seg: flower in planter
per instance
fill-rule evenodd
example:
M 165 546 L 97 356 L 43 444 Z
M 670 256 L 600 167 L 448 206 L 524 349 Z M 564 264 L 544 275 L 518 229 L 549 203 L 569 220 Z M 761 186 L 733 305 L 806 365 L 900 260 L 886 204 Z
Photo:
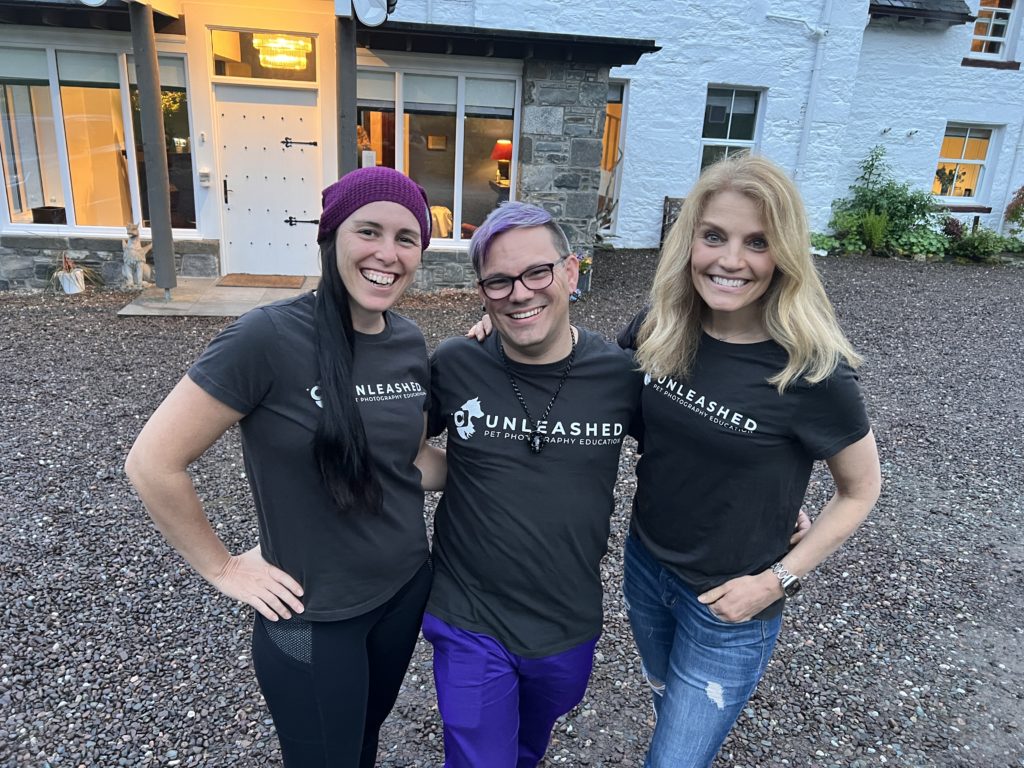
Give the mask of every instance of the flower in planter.
M 591 271 L 593 260 L 592 256 L 588 255 L 584 252 L 577 252 L 576 254 L 579 264 L 579 274 L 584 275 Z

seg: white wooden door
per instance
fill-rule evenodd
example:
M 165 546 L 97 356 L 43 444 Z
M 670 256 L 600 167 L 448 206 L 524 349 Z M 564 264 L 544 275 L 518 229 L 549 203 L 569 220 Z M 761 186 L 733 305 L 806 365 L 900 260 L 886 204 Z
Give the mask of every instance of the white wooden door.
M 322 185 L 321 145 L 316 91 L 217 84 L 215 88 L 221 200 L 223 215 L 222 260 L 226 273 L 305 275 L 320 274 L 316 237 Z

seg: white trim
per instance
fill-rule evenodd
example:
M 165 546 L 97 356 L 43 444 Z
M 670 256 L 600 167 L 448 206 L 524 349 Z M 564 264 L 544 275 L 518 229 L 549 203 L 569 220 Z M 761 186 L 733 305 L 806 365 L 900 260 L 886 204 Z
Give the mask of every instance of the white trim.
M 968 58 L 998 61 L 1011 61 L 1015 53 L 1017 41 L 1019 37 L 1022 12 L 1020 5 L 1021 0 L 1014 0 L 1012 7 L 1008 9 L 986 6 L 979 6 L 976 20 L 981 21 L 981 14 L 983 10 L 991 11 L 993 15 L 998 14 L 1005 14 L 1006 20 L 1005 35 L 999 37 L 988 35 L 976 35 L 972 28 L 971 45 L 967 55 Z M 973 45 L 975 41 L 1002 43 L 1000 52 L 994 53 L 973 50 Z
M 732 84 L 708 83 L 705 92 L 704 110 L 701 116 L 701 132 L 698 149 L 696 175 L 701 173 L 705 148 L 711 146 L 744 148 L 754 152 L 759 148 L 763 125 L 767 93 L 767 88 L 757 86 Z M 706 113 L 708 96 L 711 89 L 732 90 L 732 99 L 730 103 L 729 120 L 725 138 L 705 138 L 703 135 L 704 117 Z M 739 89 L 757 94 L 757 102 L 755 108 L 752 138 L 748 140 L 742 139 L 729 138 L 734 112 L 736 93 Z
M 935 174 L 940 163 L 955 163 L 959 165 L 975 165 L 981 168 L 977 186 L 972 197 L 932 194 L 933 198 L 939 203 L 945 205 L 982 205 L 989 196 L 994 176 L 994 167 L 1001 153 L 1002 135 L 1006 125 L 987 123 L 977 123 L 953 120 L 948 120 L 943 128 L 936 157 L 932 165 L 932 173 L 927 189 L 931 191 L 935 182 Z M 981 161 L 942 157 L 942 145 L 951 127 L 968 130 L 968 135 L 965 139 L 964 151 L 966 151 L 966 142 L 970 137 L 969 133 L 972 128 L 991 131 L 985 158 Z

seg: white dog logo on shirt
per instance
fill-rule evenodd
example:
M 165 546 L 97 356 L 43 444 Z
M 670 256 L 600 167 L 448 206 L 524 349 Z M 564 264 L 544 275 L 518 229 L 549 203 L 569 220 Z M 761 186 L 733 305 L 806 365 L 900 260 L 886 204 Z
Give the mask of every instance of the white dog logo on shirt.
M 480 418 L 484 416 L 480 403 L 479 398 L 473 398 L 463 403 L 459 410 L 454 413 L 453 417 L 459 436 L 463 439 L 467 439 L 475 433 L 475 428 L 472 420 L 475 418 Z

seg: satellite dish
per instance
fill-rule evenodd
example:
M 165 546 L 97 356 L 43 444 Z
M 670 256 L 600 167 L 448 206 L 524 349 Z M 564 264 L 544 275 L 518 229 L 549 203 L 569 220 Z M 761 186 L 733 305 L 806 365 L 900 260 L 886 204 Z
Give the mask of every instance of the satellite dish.
M 377 26 L 384 22 L 388 15 L 387 0 L 352 0 L 352 7 L 358 20 L 363 24 L 369 26 Z

